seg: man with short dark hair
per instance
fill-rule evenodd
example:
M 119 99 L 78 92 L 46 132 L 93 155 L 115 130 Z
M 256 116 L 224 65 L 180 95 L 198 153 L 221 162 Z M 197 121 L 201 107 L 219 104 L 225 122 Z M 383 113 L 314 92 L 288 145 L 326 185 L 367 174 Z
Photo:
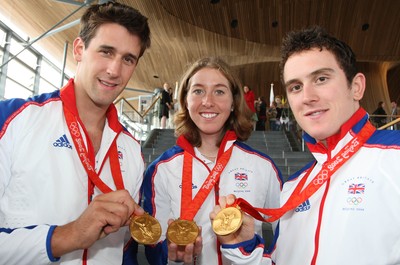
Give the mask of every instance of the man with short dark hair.
M 131 215 L 141 215 L 143 211 L 137 204 L 144 168 L 140 145 L 119 122 L 117 112 L 113 102 L 125 88 L 146 48 L 150 46 L 150 32 L 146 18 L 134 8 L 113 2 L 99 5 L 91 5 L 82 16 L 80 33 L 73 43 L 73 54 L 77 64 L 76 75 L 60 90 L 26 99 L 13 99 L 0 102 L 0 264 L 48 264 L 52 262 L 59 264 L 122 264 L 124 244 L 130 238 L 128 226 Z
M 283 42 L 281 68 L 282 78 L 289 103 L 297 122 L 305 132 L 303 137 L 315 159 L 289 178 L 283 187 L 280 199 L 281 209 L 262 209 L 258 211 L 269 216 L 268 221 L 280 219 L 276 233 L 277 237 L 271 252 L 265 251 L 260 237 L 254 234 L 254 219 L 244 214 L 243 224 L 237 232 L 227 236 L 219 236 L 224 257 L 234 264 L 266 264 L 287 265 L 310 264 L 355 264 L 359 265 L 374 264 L 387 265 L 400 263 L 400 132 L 387 130 L 377 131 L 369 121 L 368 113 L 359 105 L 365 90 L 365 76 L 357 71 L 355 56 L 348 45 L 330 35 L 319 26 L 289 33 Z M 213 220 L 219 211 L 227 205 L 240 203 L 232 195 L 220 198 L 220 207 L 216 207 L 210 216 Z M 246 211 L 254 216 L 254 212 Z

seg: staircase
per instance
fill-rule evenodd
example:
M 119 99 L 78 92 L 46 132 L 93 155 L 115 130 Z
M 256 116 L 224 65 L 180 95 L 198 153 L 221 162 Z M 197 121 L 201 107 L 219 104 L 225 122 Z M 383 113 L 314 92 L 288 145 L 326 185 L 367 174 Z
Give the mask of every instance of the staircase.
M 292 150 L 299 150 L 297 144 L 283 131 L 254 131 L 246 143 L 252 147 L 270 156 L 280 170 L 285 181 L 286 181 L 289 176 L 297 171 L 313 159 L 310 152 L 294 151 Z M 173 129 L 154 129 L 150 134 L 147 140 L 142 144 L 142 150 L 146 164 L 148 165 L 165 151 L 176 143 L 176 139 Z
M 289 132 L 279 131 L 254 131 L 246 143 L 252 147 L 266 154 L 272 158 L 276 165 L 280 169 L 284 181 L 286 181 L 290 175 L 301 169 L 304 165 L 312 160 L 312 156 L 310 152 L 294 151 L 299 149 L 298 144 Z M 264 222 L 262 225 L 263 229 L 263 237 L 265 241 L 265 246 L 267 247 L 273 242 L 273 233 L 272 224 Z
M 176 141 L 176 137 L 174 135 L 174 129 L 155 129 L 151 131 L 151 132 L 147 140 L 143 143 L 142 147 L 142 151 L 145 161 L 147 165 L 153 161 L 169 148 L 175 145 Z
M 246 142 L 247 144 L 271 157 L 281 172 L 284 180 L 286 181 L 289 176 L 302 168 L 306 163 L 310 162 L 313 158 L 310 152 L 294 151 L 299 149 L 297 145 L 294 141 L 290 141 L 288 135 L 283 131 L 254 131 L 250 137 Z

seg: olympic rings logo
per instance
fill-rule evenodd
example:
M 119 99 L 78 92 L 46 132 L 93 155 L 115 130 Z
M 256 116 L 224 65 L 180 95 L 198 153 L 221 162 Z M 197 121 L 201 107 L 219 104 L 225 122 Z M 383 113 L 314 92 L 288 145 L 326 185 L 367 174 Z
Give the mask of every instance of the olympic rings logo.
M 72 122 L 69 127 L 71 134 L 75 136 L 75 137 L 79 137 L 80 135 L 79 129 L 76 122 Z
M 248 183 L 246 182 L 237 182 L 236 185 L 238 188 L 242 188 L 243 189 L 247 187 L 248 185 Z
M 357 205 L 361 204 L 362 200 L 362 198 L 360 197 L 350 197 L 347 199 L 347 203 L 351 205 Z
M 217 171 L 221 171 L 225 168 L 224 167 L 221 163 L 217 163 L 215 166 L 215 170 Z
M 316 178 L 316 179 L 313 180 L 314 185 L 319 185 L 323 184 L 328 177 L 328 172 L 326 169 L 322 171 L 321 172 Z

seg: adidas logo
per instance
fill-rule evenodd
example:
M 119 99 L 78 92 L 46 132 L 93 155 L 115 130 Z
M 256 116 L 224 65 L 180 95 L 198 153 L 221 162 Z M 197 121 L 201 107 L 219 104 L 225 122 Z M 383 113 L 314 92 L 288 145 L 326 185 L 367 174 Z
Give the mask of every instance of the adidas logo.
M 72 149 L 72 146 L 68 140 L 65 134 L 62 136 L 53 143 L 53 146 L 58 147 L 66 147 Z

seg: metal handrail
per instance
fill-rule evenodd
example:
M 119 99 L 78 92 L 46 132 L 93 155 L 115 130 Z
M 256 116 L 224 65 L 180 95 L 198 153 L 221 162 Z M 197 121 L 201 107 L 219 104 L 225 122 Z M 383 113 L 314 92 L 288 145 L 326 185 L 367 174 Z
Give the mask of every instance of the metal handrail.
M 391 122 L 388 123 L 376 129 L 381 130 L 382 130 L 392 126 L 400 122 L 400 117 L 396 119 L 391 121 Z
M 142 113 L 133 105 L 125 98 L 120 98 L 113 103 L 117 108 L 120 121 L 132 134 L 135 138 L 139 140 L 140 142 L 143 141 L 153 128 L 158 127 L 158 120 L 154 118 L 158 116 L 158 110 L 156 109 L 157 103 L 161 98 L 161 95 L 156 95 L 151 99 L 152 101 L 150 105 Z

